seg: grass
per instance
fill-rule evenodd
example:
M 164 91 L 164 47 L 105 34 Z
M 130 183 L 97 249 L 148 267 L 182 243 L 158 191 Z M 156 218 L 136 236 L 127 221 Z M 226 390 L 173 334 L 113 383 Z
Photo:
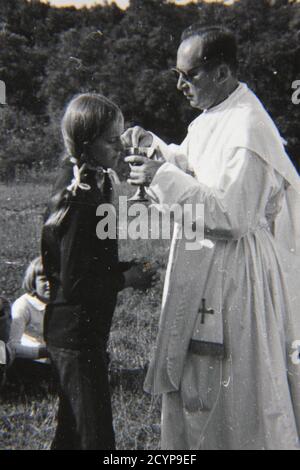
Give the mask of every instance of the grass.
M 112 327 L 110 342 L 112 397 L 114 421 L 118 449 L 159 449 L 160 431 L 160 401 L 145 394 L 142 389 L 143 378 L 156 337 L 164 275 L 169 247 L 169 241 L 123 240 L 120 243 L 120 259 L 125 260 L 142 257 L 158 263 L 162 278 L 157 286 L 144 294 L 128 289 L 120 293 Z M 10 185 L 0 185 L 0 293 L 12 301 L 22 294 L 21 284 L 24 272 L 28 264 L 39 252 L 39 240 L 44 208 L 52 186 L 48 183 L 19 183 Z M 21 367 L 11 375 L 1 394 L 0 401 L 0 450 L 48 449 L 54 434 L 56 422 L 57 398 L 52 379 L 43 373 L 27 374 L 25 368 Z M 120 191 L 129 195 L 130 189 L 124 184 Z

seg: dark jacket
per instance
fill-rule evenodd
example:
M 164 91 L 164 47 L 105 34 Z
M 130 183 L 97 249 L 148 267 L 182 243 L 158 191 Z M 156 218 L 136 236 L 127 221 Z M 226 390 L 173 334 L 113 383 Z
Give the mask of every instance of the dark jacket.
M 87 171 L 83 181 L 91 186 L 91 190 L 85 191 L 78 188 L 75 196 L 71 198 L 70 208 L 63 221 L 58 227 L 44 224 L 42 235 L 42 256 L 45 273 L 50 283 L 50 304 L 46 307 L 45 322 L 45 342 L 53 346 L 72 349 L 84 349 L 97 346 L 100 340 L 107 339 L 116 302 L 118 291 L 124 287 L 124 278 L 123 271 L 128 268 L 127 264 L 119 263 L 117 239 L 99 240 L 96 233 L 96 227 L 100 220 L 96 215 L 96 210 L 99 204 L 110 202 L 112 191 L 111 183 L 106 174 L 99 189 L 97 185 L 95 172 Z M 61 187 L 67 187 L 72 178 L 72 166 L 68 163 L 63 170 L 61 179 L 55 192 Z M 46 218 L 54 210 L 50 206 Z

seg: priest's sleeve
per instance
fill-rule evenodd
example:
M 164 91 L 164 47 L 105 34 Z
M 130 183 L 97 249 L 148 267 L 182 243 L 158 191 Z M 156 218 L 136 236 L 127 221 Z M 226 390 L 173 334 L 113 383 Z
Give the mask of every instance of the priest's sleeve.
M 167 162 L 171 163 L 181 169 L 182 171 L 187 172 L 189 171 L 188 156 L 187 158 L 188 148 L 188 135 L 180 145 L 172 144 L 167 144 L 161 139 L 152 133 L 153 139 L 152 147 L 158 148 L 160 151 L 164 160 Z
M 262 224 L 267 224 L 265 217 L 265 209 L 271 194 L 278 183 L 274 171 L 256 154 L 246 149 L 238 148 L 230 150 L 226 156 L 226 163 L 217 178 L 219 184 L 214 187 L 207 186 L 204 181 L 200 181 L 184 172 L 174 165 L 167 162 L 159 169 L 150 186 L 148 192 L 152 199 L 163 208 L 177 204 L 204 204 L 204 221 L 206 234 L 214 238 L 220 238 L 239 239 L 249 232 L 255 230 Z

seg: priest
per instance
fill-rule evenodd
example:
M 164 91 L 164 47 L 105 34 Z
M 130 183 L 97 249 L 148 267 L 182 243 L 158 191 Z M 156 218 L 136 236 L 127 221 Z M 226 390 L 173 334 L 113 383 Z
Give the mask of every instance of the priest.
M 157 148 L 164 161 L 155 161 L 137 156 L 128 157 L 127 162 L 132 164 L 130 183 L 148 185 L 148 194 L 161 210 L 174 204 L 202 204 L 204 208 L 204 237 L 197 250 L 187 250 L 183 224 L 176 222 L 166 277 L 158 337 L 145 384 L 145 390 L 154 394 L 162 394 L 162 448 L 170 450 L 300 450 L 300 371 L 298 347 L 300 338 L 300 246 L 300 179 L 284 148 L 284 142 L 271 118 L 255 94 L 237 78 L 237 49 L 234 34 L 221 27 L 199 27 L 195 25 L 184 32 L 177 56 L 178 87 L 192 107 L 203 111 L 190 125 L 185 139 L 181 145 L 167 145 L 155 135 L 139 127 L 129 129 L 124 136 L 125 144 L 135 147 L 142 145 Z

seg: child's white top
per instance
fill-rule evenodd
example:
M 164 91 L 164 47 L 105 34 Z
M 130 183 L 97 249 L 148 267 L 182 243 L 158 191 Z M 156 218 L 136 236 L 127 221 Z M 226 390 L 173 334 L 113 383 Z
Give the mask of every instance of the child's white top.
M 12 306 L 12 321 L 10 337 L 10 341 L 21 342 L 23 335 L 30 336 L 33 340 L 37 340 L 37 344 L 41 342 L 43 338 L 43 327 L 46 304 L 41 301 L 38 298 L 25 293 L 24 295 L 17 299 Z

